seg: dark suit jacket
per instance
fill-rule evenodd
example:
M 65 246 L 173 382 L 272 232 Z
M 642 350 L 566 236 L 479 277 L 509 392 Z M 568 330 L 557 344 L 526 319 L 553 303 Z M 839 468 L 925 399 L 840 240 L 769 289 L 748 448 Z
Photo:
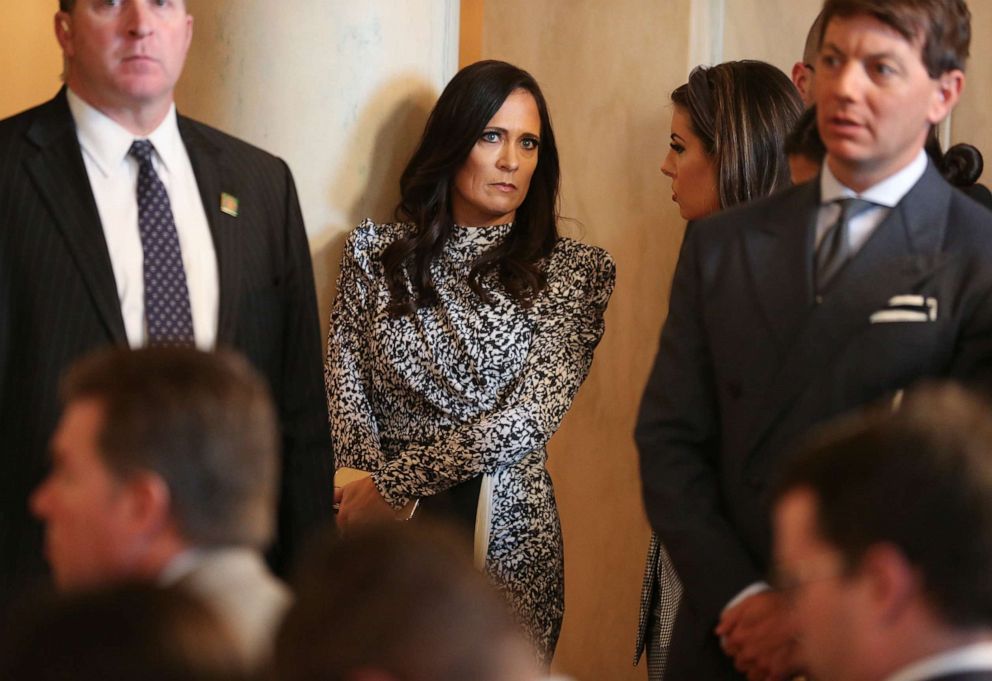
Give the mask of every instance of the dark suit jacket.
M 725 678 L 732 674 L 712 632 L 726 603 L 747 585 L 764 578 L 769 565 L 770 534 L 766 492 L 794 440 L 812 426 L 853 407 L 880 399 L 925 377 L 984 378 L 992 368 L 992 215 L 952 188 L 931 167 L 838 276 L 829 294 L 818 304 L 813 294 L 812 257 L 819 182 L 812 182 L 697 223 L 685 238 L 672 287 L 670 306 L 656 361 L 643 400 L 636 431 L 646 508 L 652 524 L 669 551 L 686 591 L 677 619 L 669 662 L 671 679 Z M 871 315 L 890 306 L 893 295 L 913 294 L 936 300 L 935 321 L 870 324 Z
M 96 347 L 127 343 L 111 262 L 64 90 L 48 103 L 0 122 L 0 601 L 19 579 L 41 572 L 40 525 L 29 518 L 28 495 L 46 473 L 46 445 L 58 417 L 57 381 L 70 362 Z M 217 253 L 220 286 L 218 346 L 241 351 L 268 380 L 281 421 L 283 439 L 282 478 L 278 536 L 273 556 L 277 566 L 284 563 L 309 527 L 330 516 L 332 465 L 322 373 L 322 353 L 311 261 L 293 179 L 286 163 L 252 146 L 182 116 L 177 121 L 196 176 Z M 222 191 L 240 198 L 238 218 L 220 212 Z

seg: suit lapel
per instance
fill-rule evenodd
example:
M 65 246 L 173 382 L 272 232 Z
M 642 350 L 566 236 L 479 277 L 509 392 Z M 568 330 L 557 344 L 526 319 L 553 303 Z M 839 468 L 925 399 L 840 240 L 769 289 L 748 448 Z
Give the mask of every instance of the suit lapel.
M 221 195 L 226 193 L 236 197 L 241 195 L 237 184 L 231 180 L 236 176 L 228 170 L 222 149 L 208 139 L 200 129 L 199 124 L 183 116 L 178 116 L 179 130 L 191 162 L 211 232 L 217 259 L 219 282 L 219 301 L 217 346 L 229 345 L 233 342 L 236 331 L 241 259 L 237 234 L 237 218 L 221 212 Z
M 26 170 L 54 218 L 93 302 L 94 308 L 113 343 L 127 344 L 127 340 L 115 278 L 104 233 L 64 90 L 42 109 L 26 134 L 29 141 L 37 147 L 38 152 L 26 160 Z
M 871 313 L 886 306 L 892 295 L 915 292 L 944 262 L 940 249 L 943 244 L 951 190 L 930 165 L 923 177 L 885 219 L 838 277 L 833 289 L 823 302 L 811 310 L 756 413 L 757 417 L 746 450 L 752 451 L 797 395 L 808 388 L 815 375 L 831 365 L 838 354 L 843 353 L 849 340 L 859 329 L 868 327 Z
M 811 249 L 819 192 L 818 182 L 810 182 L 785 195 L 777 210 L 763 224 L 753 226 L 743 232 L 744 250 L 757 299 L 781 353 L 787 351 L 806 318 L 812 302 Z

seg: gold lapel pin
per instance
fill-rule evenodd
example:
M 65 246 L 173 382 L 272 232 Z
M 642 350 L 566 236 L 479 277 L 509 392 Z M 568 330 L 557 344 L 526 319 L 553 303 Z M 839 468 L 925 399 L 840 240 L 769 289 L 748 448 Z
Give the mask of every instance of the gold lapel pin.
M 238 198 L 225 192 L 221 194 L 220 205 L 220 211 L 233 217 L 238 217 L 239 211 L 239 202 Z

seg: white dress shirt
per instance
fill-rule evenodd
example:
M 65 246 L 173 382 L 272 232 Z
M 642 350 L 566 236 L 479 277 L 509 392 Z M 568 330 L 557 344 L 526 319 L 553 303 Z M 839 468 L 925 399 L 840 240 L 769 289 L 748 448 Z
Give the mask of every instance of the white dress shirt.
M 881 223 L 924 174 L 927 166 L 927 157 L 925 151 L 921 149 L 916 157 L 904 168 L 860 194 L 842 185 L 830 170 L 829 165 L 825 162 L 820 176 L 821 204 L 817 218 L 815 246 L 819 246 L 829 228 L 836 223 L 840 216 L 841 208 L 839 200 L 849 198 L 861 198 L 876 204 L 853 217 L 849 222 L 849 238 L 852 254 L 857 252 Z
M 68 103 L 75 122 L 84 161 L 102 225 L 117 286 L 118 296 L 129 345 L 134 348 L 145 345 L 147 337 L 144 303 L 143 254 L 138 224 L 138 210 L 136 192 L 139 166 L 137 160 L 129 156 L 129 150 L 136 137 L 114 121 L 82 100 L 69 89 L 67 93 Z M 188 154 L 179 132 L 174 104 L 160 126 L 146 138 L 154 145 L 153 166 L 169 195 L 187 280 L 196 346 L 209 351 L 215 345 L 218 325 L 219 287 L 217 260 L 209 225 Z
M 951 650 L 940 654 L 925 658 L 901 670 L 889 677 L 886 681 L 922 681 L 952 674 L 959 674 L 967 672 L 992 671 L 992 642 L 980 642 Z
M 237 546 L 187 549 L 173 558 L 158 576 L 158 584 L 166 587 L 180 584 L 212 609 L 233 636 L 244 660 L 253 669 L 267 661 L 270 656 L 275 634 L 293 598 L 289 589 L 269 571 L 262 555 L 255 549 Z

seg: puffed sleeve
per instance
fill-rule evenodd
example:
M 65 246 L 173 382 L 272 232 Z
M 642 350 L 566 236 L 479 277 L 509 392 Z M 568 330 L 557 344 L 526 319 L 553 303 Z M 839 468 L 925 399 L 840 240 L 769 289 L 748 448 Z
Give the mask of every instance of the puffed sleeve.
M 370 345 L 367 335 L 371 332 L 373 279 L 369 254 L 372 235 L 376 227 L 371 221 L 365 221 L 354 230 L 347 240 L 342 257 L 336 295 L 331 314 L 325 377 L 332 440 L 335 446 L 337 466 L 357 468 L 363 470 L 376 470 L 383 464 L 377 424 L 372 409 L 369 394 L 372 383 L 372 371 L 368 354 L 362 351 Z
M 604 331 L 604 314 L 615 283 L 615 266 L 612 258 L 604 251 L 563 239 L 552 255 L 548 270 L 548 284 L 532 308 L 535 330 L 525 366 L 517 380 L 495 408 L 451 428 L 436 442 L 410 444 L 372 476 L 383 497 L 395 508 L 401 508 L 409 499 L 435 494 L 482 473 L 491 474 L 501 467 L 511 466 L 533 451 L 543 449 L 558 427 L 589 370 L 595 349 Z

